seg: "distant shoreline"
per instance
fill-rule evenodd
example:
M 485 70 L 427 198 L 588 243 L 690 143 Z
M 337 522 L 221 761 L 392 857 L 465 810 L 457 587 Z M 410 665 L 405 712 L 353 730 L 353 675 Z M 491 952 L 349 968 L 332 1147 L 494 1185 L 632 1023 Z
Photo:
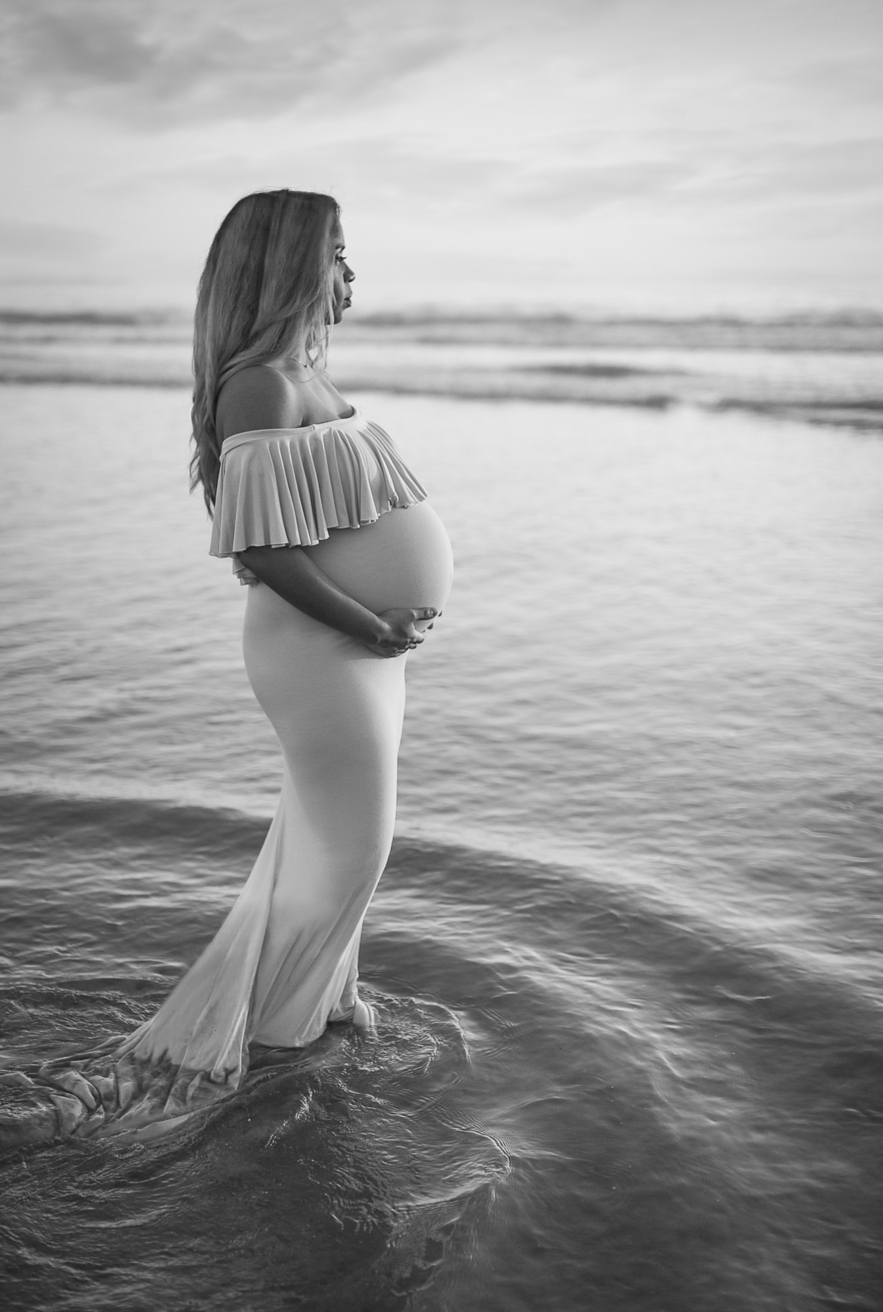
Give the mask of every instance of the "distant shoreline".
M 816 351 L 883 352 L 883 311 L 847 307 L 837 311 L 818 311 L 753 317 L 733 314 L 681 315 L 587 314 L 466 311 L 416 309 L 354 314 L 339 331 L 342 342 L 372 341 L 440 345 L 534 345 L 589 348 Z M 47 311 L 10 308 L 0 309 L 0 340 L 47 341 L 94 336 L 108 340 L 108 329 L 118 340 L 185 343 L 191 338 L 191 317 L 182 310 L 101 311 L 97 310 Z

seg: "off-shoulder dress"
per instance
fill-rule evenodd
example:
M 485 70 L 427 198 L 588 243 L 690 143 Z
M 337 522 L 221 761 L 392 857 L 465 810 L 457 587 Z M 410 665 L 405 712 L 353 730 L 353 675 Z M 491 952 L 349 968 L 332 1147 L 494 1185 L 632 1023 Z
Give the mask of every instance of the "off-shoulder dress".
M 249 878 L 218 933 L 153 1017 L 128 1037 L 114 1055 L 145 1064 L 164 1062 L 181 1074 L 166 1113 L 184 1110 L 191 1075 L 232 1090 L 247 1070 L 250 1043 L 296 1048 L 316 1040 L 330 1021 L 352 1018 L 358 1006 L 358 953 L 363 918 L 388 856 L 394 824 L 398 751 L 404 710 L 406 656 L 389 659 L 299 611 L 250 574 L 237 557 L 247 546 L 304 547 L 338 586 L 375 612 L 399 606 L 442 607 L 452 582 L 452 554 L 447 534 L 418 482 L 383 429 L 355 411 L 351 416 L 301 428 L 242 432 L 224 441 L 210 553 L 232 558 L 234 571 L 249 586 L 244 629 L 244 659 L 251 685 L 281 744 L 285 770 L 278 809 Z

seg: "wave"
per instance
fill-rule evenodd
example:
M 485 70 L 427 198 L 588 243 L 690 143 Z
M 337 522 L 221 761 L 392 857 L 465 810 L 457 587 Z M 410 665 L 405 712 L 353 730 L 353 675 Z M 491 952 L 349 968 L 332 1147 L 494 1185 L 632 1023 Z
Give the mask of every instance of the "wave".
M 43 311 L 0 309 L 0 326 L 19 327 L 50 327 L 79 328 L 112 327 L 135 328 L 176 323 L 189 323 L 189 318 L 179 312 L 159 310 L 146 310 L 122 312 L 112 312 L 93 310 L 61 311 Z
M 416 395 L 497 402 L 524 402 L 542 404 L 574 404 L 597 407 L 620 407 L 665 411 L 682 405 L 710 413 L 739 412 L 771 418 L 869 431 L 883 430 L 883 394 L 853 399 L 834 386 L 829 396 L 803 395 L 791 384 L 779 390 L 764 380 L 753 386 L 750 381 L 711 379 L 699 373 L 630 368 L 615 371 L 605 365 L 556 370 L 532 365 L 529 370 L 460 371 L 457 378 L 426 374 L 410 378 L 392 374 L 382 377 L 357 374 L 340 377 L 344 391 L 398 395 Z
M 417 312 L 362 316 L 350 322 L 335 349 L 335 379 L 345 391 L 481 400 L 626 407 L 660 411 L 686 405 L 711 413 L 729 411 L 867 431 L 883 429 L 883 400 L 877 358 L 883 347 L 883 314 L 848 309 L 837 314 L 804 314 L 765 319 L 718 316 L 687 318 Z M 190 388 L 189 321 L 182 313 L 0 312 L 0 383 L 45 386 Z
M 0 364 L 0 385 L 49 386 L 85 386 L 118 388 L 127 387 L 158 389 L 190 389 L 193 381 L 181 371 L 173 370 L 166 376 L 158 375 L 155 369 L 141 371 L 109 367 L 105 371 L 91 370 L 87 368 L 62 368 L 42 369 L 38 367 L 4 368 Z
M 730 313 L 686 314 L 575 313 L 558 311 L 532 312 L 512 306 L 486 311 L 421 307 L 383 312 L 354 311 L 346 322 L 357 332 L 404 331 L 412 335 L 421 331 L 433 334 L 435 341 L 447 333 L 459 340 L 508 342 L 514 334 L 547 341 L 556 334 L 569 341 L 583 333 L 593 344 L 601 334 L 621 339 L 634 336 L 657 343 L 664 339 L 706 344 L 715 340 L 729 348 L 734 341 L 785 342 L 853 334 L 856 343 L 864 342 L 867 349 L 879 349 L 883 338 L 883 312 L 873 308 L 845 306 L 835 310 L 806 310 L 780 314 L 748 315 Z M 178 307 L 107 311 L 91 308 L 62 311 L 0 308 L 0 327 L 127 328 L 192 325 L 192 317 Z
M 212 808 L 141 798 L 90 796 L 38 790 L 0 792 L 0 843 L 26 846 L 32 844 L 39 850 L 50 851 L 61 838 L 69 849 L 101 842 L 111 849 L 169 851 L 185 848 L 196 856 L 215 849 L 238 855 L 262 841 L 269 822 L 228 808 Z
M 396 334 L 409 340 L 438 343 L 518 345 L 527 344 L 566 347 L 657 347 L 711 350 L 844 351 L 873 352 L 883 350 L 883 313 L 869 308 L 846 308 L 836 311 L 812 311 L 770 316 L 711 315 L 537 314 L 509 311 L 478 313 L 413 310 L 362 315 L 353 321 L 354 329 L 383 334 Z
M 862 988 L 822 970 L 816 957 L 801 963 L 794 954 L 760 946 L 677 899 L 660 886 L 611 874 L 611 863 L 592 853 L 582 865 L 540 861 L 495 850 L 398 834 L 377 897 L 378 925 L 368 927 L 368 941 L 402 933 L 418 944 L 431 937 L 479 952 L 494 924 L 505 927 L 515 953 L 519 941 L 548 961 L 589 959 L 593 943 L 623 963 L 641 961 L 672 978 L 695 969 L 706 953 L 714 956 L 714 987 L 738 997 L 774 995 L 784 981 L 802 977 L 805 986 L 850 999 L 848 1006 L 864 1006 Z M 231 809 L 179 804 L 150 798 L 84 797 L 41 791 L 0 793 L 0 844 L 12 869 L 18 853 L 56 870 L 60 893 L 69 874 L 89 881 L 96 853 L 103 853 L 94 886 L 107 899 L 119 891 L 105 881 L 107 866 L 118 868 L 129 880 L 124 897 L 136 901 L 135 880 L 157 890 L 150 908 L 163 918 L 162 896 L 167 893 L 176 904 L 192 894 L 201 914 L 206 877 L 220 907 L 238 886 L 264 839 L 270 820 Z M 26 900 L 31 889 L 23 885 L 20 895 Z
M 34 1109 L 34 1091 L 0 1083 L 0 1121 L 20 1139 L 2 1174 L 8 1217 L 0 1239 L 15 1256 L 8 1296 L 22 1309 L 136 1307 L 148 1278 L 154 1302 L 280 1310 L 298 1301 L 326 1312 L 392 1309 L 582 1307 L 588 1287 L 605 1307 L 650 1311 L 664 1286 L 674 1307 L 726 1306 L 740 1312 L 815 1305 L 823 1296 L 871 1308 L 883 1269 L 880 1241 L 871 1221 L 882 1198 L 874 1154 L 883 1072 L 875 1008 L 856 988 L 766 943 L 762 926 L 753 942 L 673 901 L 664 887 L 638 887 L 588 858 L 581 868 L 400 835 L 366 923 L 362 971 L 382 1020 L 375 1041 L 336 1029 L 303 1053 L 263 1053 L 243 1091 L 154 1141 L 85 1138 L 36 1152 L 22 1138 Z M 195 952 L 225 909 L 266 828 L 266 820 L 229 809 L 23 790 L 0 796 L 0 836 L 6 855 L 7 905 L 35 937 L 56 943 L 58 956 L 13 968 L 4 990 L 2 1030 L 5 1064 L 51 1057 L 137 1022 L 167 989 L 170 972 L 153 972 L 157 945 L 174 958 Z M 73 968 L 74 948 L 85 936 L 91 968 Z
M 582 360 L 539 359 L 523 346 L 515 357 L 500 348 L 491 362 L 475 356 L 453 360 L 436 344 L 416 356 L 387 342 L 380 350 L 369 342 L 367 361 L 360 354 L 362 347 L 349 343 L 336 362 L 335 381 L 347 393 L 425 396 L 480 401 L 627 407 L 662 411 L 683 405 L 714 414 L 727 411 L 872 431 L 883 428 L 883 392 L 875 357 L 855 352 L 824 357 L 813 354 L 763 352 L 745 368 L 731 352 L 621 350 Z M 11 385 L 121 387 L 190 390 L 192 383 L 186 340 L 158 339 L 153 342 L 112 341 L 92 342 L 86 350 L 67 342 L 0 344 L 0 383 Z
M 883 398 L 865 400 L 800 398 L 789 396 L 780 398 L 727 395 L 727 388 L 717 387 L 715 396 L 697 398 L 690 387 L 666 384 L 665 378 L 648 370 L 629 370 L 615 373 L 599 366 L 562 379 L 551 371 L 536 367 L 536 378 L 514 370 L 505 374 L 483 375 L 477 369 L 472 376 L 449 379 L 429 376 L 407 379 L 396 373 L 386 377 L 337 374 L 338 387 L 349 393 L 432 397 L 505 403 L 566 404 L 664 411 L 680 406 L 691 406 L 709 413 L 739 412 L 777 419 L 870 432 L 883 431 Z M 183 369 L 172 368 L 161 374 L 153 366 L 140 370 L 106 366 L 101 370 L 27 367 L 23 370 L 0 366 L 0 385 L 125 387 L 157 389 L 189 389 L 193 383 Z M 620 378 L 632 384 L 626 389 L 614 389 L 604 384 Z M 695 379 L 705 389 L 704 379 Z

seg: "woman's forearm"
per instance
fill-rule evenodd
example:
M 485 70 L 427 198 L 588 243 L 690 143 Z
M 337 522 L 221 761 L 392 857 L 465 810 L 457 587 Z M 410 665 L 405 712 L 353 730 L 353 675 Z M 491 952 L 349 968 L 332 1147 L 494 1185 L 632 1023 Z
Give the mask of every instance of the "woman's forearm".
M 273 547 L 262 546 L 249 548 L 238 553 L 240 559 L 255 576 L 295 608 L 326 625 L 362 641 L 377 642 L 387 634 L 389 626 L 374 613 L 343 591 L 313 562 L 308 553 L 299 547 Z

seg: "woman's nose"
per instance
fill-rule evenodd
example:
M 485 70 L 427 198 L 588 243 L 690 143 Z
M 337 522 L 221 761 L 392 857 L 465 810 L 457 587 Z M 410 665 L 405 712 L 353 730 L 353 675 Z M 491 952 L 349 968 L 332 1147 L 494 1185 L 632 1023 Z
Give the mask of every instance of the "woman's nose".
M 355 280 L 355 274 L 348 264 L 345 264 L 343 276 L 345 282 L 350 283 Z

